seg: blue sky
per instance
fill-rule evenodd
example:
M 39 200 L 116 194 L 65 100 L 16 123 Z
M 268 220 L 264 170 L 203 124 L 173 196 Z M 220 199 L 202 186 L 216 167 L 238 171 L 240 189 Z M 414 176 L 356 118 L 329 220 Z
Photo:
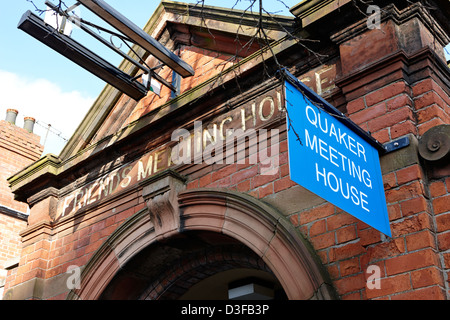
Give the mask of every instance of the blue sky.
M 51 153 L 58 154 L 66 142 L 61 137 L 68 139 L 77 127 L 90 107 L 105 85 L 103 81 L 60 55 L 16 27 L 22 15 L 28 10 L 35 12 L 35 6 L 28 0 L 15 0 L 4 3 L 0 11 L 0 84 L 0 119 L 4 119 L 6 109 L 11 108 L 19 110 L 17 125 L 23 125 L 23 116 L 33 116 L 38 122 L 35 126 L 35 132 L 41 136 L 41 143 L 45 142 L 44 154 Z M 105 1 L 140 27 L 144 26 L 158 5 L 160 1 L 138 0 L 107 0 Z M 99 54 L 113 64 L 117 65 L 122 61 L 121 57 L 88 36 L 83 31 L 75 29 L 72 36 L 78 41 L 83 38 L 83 45 Z M 301 0 L 264 0 L 264 6 L 269 12 L 286 15 L 291 15 L 286 6 L 291 7 Z M 101 23 L 99 19 L 86 9 L 81 6 L 80 17 L 96 23 Z M 45 9 L 45 0 L 32 0 L 39 9 Z M 214 0 L 205 0 L 206 5 L 222 6 L 222 2 Z M 244 9 L 248 6 L 249 0 L 242 0 L 239 9 Z M 72 5 L 76 0 L 65 0 L 66 5 Z M 225 6 L 232 6 L 236 1 L 228 1 Z M 51 132 L 47 135 L 48 123 L 51 125 Z M 197 2 L 193 0 L 181 2 Z

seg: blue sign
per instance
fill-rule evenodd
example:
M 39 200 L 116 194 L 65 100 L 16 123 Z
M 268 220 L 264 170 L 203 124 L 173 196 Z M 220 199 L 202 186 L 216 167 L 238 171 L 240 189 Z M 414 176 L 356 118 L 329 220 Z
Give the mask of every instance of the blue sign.
M 338 112 L 334 113 L 328 112 L 318 106 L 318 96 L 314 97 L 315 103 L 292 84 L 286 80 L 285 85 L 285 95 L 287 114 L 290 179 L 319 196 L 388 236 L 391 234 L 379 159 L 379 152 L 373 145 L 369 143 L 342 121 L 344 117 Z

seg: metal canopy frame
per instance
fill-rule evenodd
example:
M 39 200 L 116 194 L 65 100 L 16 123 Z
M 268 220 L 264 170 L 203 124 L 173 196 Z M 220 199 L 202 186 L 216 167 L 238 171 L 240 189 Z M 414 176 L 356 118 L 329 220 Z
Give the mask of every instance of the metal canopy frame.
M 54 11 L 64 17 L 73 21 L 75 21 L 80 28 L 82 30 L 109 48 L 114 51 L 133 64 L 142 70 L 151 77 L 155 78 L 157 80 L 170 89 L 175 92 L 176 88 L 170 83 L 153 71 L 163 65 L 159 65 L 154 68 L 150 68 L 139 56 L 127 43 L 127 41 L 134 43 L 132 40 L 127 37 L 92 23 L 80 18 L 75 15 L 69 15 L 68 13 L 75 5 L 62 12 L 60 8 L 49 1 L 46 1 L 45 4 Z M 110 34 L 111 36 L 115 36 L 119 38 L 122 42 L 126 44 L 129 48 L 142 62 L 137 61 L 121 51 L 121 50 L 91 30 L 86 26 L 90 26 Z M 141 74 L 134 78 L 136 80 L 143 75 Z
M 47 0 L 45 4 L 58 15 L 63 16 L 63 23 L 67 20 L 74 22 L 85 32 L 103 44 L 117 53 L 140 69 L 146 74 L 160 82 L 174 92 L 178 91 L 172 84 L 153 71 L 165 65 L 184 78 L 195 74 L 193 68 L 121 14 L 102 0 L 88 1 L 79 1 L 65 10 Z M 27 10 L 18 24 L 18 28 L 22 30 L 108 83 L 134 99 L 139 100 L 144 97 L 150 89 L 150 80 L 146 87 L 136 80 L 144 74 L 139 74 L 134 78 L 115 67 L 99 56 L 68 36 L 64 35 L 64 26 L 54 28 L 36 15 Z M 75 14 L 70 15 L 69 12 L 80 5 L 83 5 L 120 32 L 118 33 L 107 29 L 80 18 Z M 127 42 L 138 45 L 163 63 L 151 69 L 146 63 Z M 112 40 L 113 36 L 118 38 L 138 57 L 139 61 L 126 54 L 113 44 Z M 111 35 L 110 43 L 88 27 L 90 27 L 103 31 Z
M 192 67 L 182 60 L 176 55 L 165 47 L 120 13 L 105 2 L 101 0 L 79 0 L 79 2 L 106 22 L 125 35 L 134 42 L 150 53 L 183 77 L 186 77 L 194 75 L 194 71 Z
M 137 101 L 145 97 L 148 91 L 146 87 L 137 81 L 129 75 L 111 64 L 96 54 L 69 37 L 59 32 L 55 29 L 44 22 L 41 18 L 29 11 L 27 11 L 22 17 L 17 27 L 22 30 L 80 66 L 89 71 L 100 78 L 123 92 Z

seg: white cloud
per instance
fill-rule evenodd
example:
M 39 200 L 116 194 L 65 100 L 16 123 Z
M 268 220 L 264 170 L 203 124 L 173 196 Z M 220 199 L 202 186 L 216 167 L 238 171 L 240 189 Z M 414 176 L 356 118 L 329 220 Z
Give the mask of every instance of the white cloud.
M 66 142 L 55 134 L 60 132 L 61 136 L 69 139 L 76 129 L 95 100 L 93 97 L 83 96 L 79 91 L 73 91 L 67 92 L 62 90 L 60 86 L 45 79 L 32 79 L 6 71 L 0 70 L 0 111 L 4 115 L 0 115 L 0 119 L 4 120 L 6 115 L 6 110 L 11 108 L 19 110 L 19 114 L 17 118 L 16 125 L 23 126 L 23 118 L 29 116 L 35 118 L 38 122 L 35 126 L 34 133 L 41 135 L 41 143 L 43 143 L 46 136 L 47 130 L 42 125 L 51 124 L 51 130 L 46 139 L 44 154 L 51 153 L 59 154 L 59 153 Z

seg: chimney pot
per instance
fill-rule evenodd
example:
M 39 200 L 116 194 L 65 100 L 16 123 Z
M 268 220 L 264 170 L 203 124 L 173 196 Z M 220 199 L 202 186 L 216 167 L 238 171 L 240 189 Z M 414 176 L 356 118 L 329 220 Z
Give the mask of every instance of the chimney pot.
M 34 129 L 35 119 L 36 118 L 28 117 L 24 117 L 24 129 L 31 133 L 32 133 Z
M 10 123 L 15 125 L 16 120 L 18 112 L 16 109 L 7 109 L 6 115 L 6 119 L 5 120 Z

